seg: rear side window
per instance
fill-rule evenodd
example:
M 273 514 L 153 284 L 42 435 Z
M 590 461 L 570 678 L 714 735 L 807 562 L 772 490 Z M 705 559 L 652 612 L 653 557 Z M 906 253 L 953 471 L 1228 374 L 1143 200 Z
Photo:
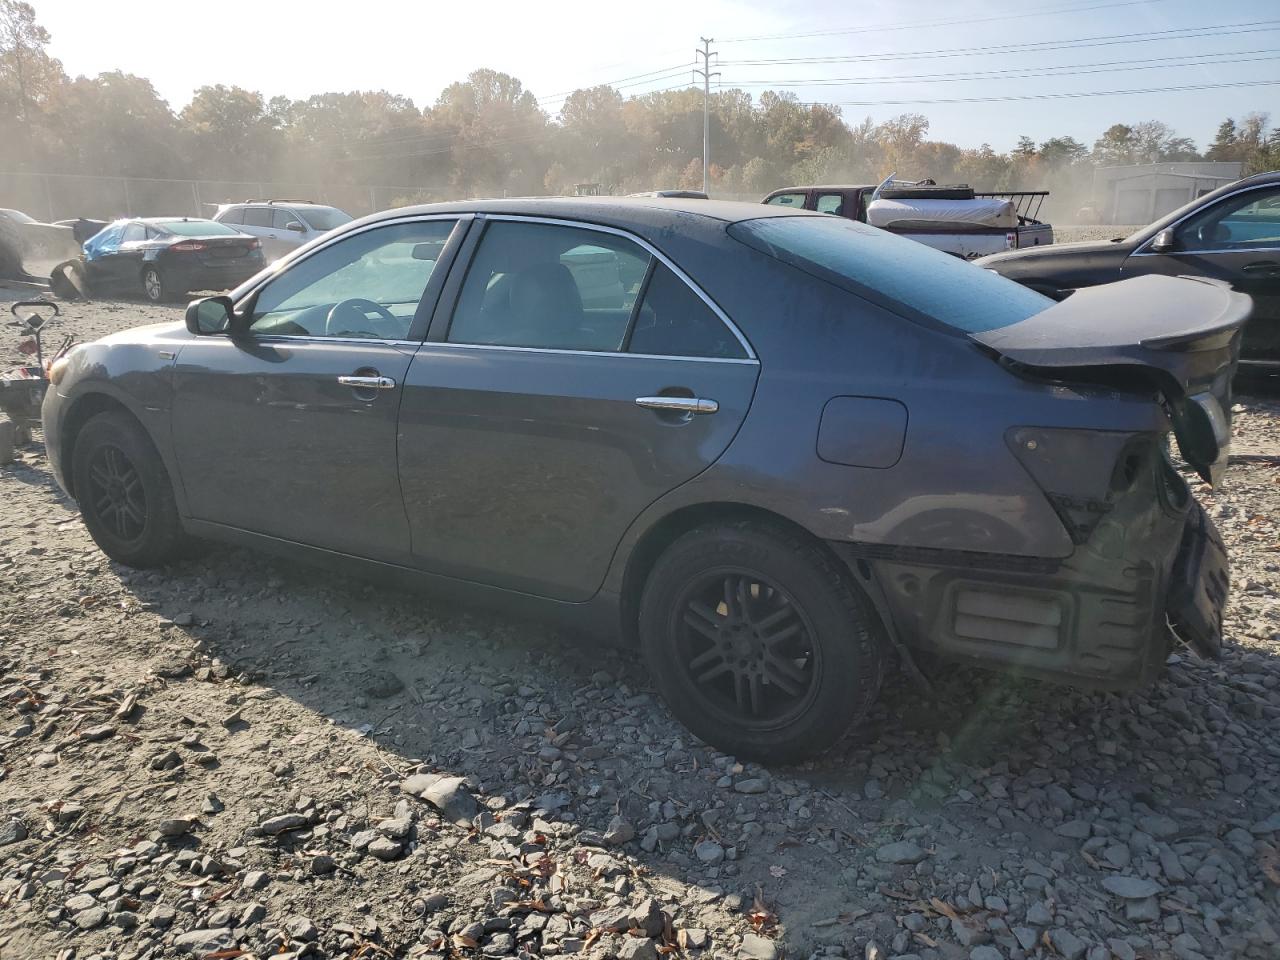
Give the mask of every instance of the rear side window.
M 1049 308 L 1054 301 L 990 271 L 908 239 L 853 221 L 835 217 L 783 216 L 732 223 L 728 234 L 747 245 L 910 318 L 930 321 L 965 332 L 980 332 L 1011 325 Z
M 627 346 L 628 352 L 647 355 L 742 359 L 747 357 L 745 349 L 720 318 L 692 289 L 663 264 L 656 263 L 643 297 Z
M 819 195 L 815 208 L 817 212 L 838 215 L 843 215 L 844 199 L 843 194 L 833 193 Z
M 217 218 L 220 222 L 232 224 L 241 224 L 243 221 L 243 208 L 238 207 L 234 207 L 229 209 Z
M 122 241 L 126 243 L 131 242 L 140 241 L 146 239 L 146 228 L 143 224 L 133 223 L 128 225 L 125 229 Z
M 244 208 L 243 221 L 244 225 L 259 227 L 271 227 L 273 210 L 263 207 L 250 207 Z

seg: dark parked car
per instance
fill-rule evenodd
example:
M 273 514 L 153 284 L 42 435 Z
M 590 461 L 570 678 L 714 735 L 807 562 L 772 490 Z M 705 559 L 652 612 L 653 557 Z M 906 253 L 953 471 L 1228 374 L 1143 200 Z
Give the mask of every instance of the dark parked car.
M 1280 373 L 1280 171 L 1246 178 L 1208 193 L 1125 238 L 1098 242 L 1073 243 L 994 254 L 976 263 L 1060 300 L 1075 290 L 1126 278 L 1153 274 L 1204 277 L 1225 281 L 1254 300 L 1254 311 L 1243 335 L 1241 368 Z
M 141 218 L 115 221 L 83 243 L 83 277 L 90 291 L 137 291 L 153 303 L 178 298 L 190 291 L 226 289 L 238 285 L 262 269 L 264 264 L 260 240 L 211 220 L 191 218 Z
M 1225 463 L 1230 407 L 1224 403 L 1249 300 L 1214 283 L 1151 276 L 1083 293 L 1062 304 L 950 256 L 852 221 L 754 204 L 602 199 L 480 201 L 399 209 L 351 223 L 226 296 L 193 302 L 185 322 L 128 330 L 79 348 L 54 367 L 43 412 L 46 444 L 57 480 L 78 499 L 88 530 L 109 557 L 136 567 L 164 564 L 193 536 L 248 544 L 486 602 L 528 605 L 641 650 L 671 708 L 698 736 L 741 756 L 778 760 L 822 751 L 870 706 L 888 663 L 926 653 L 1099 688 L 1127 688 L 1158 676 L 1176 636 L 1210 656 L 1218 649 L 1228 573 L 1220 539 L 1165 452 L 1172 423 L 1183 455 L 1207 478 Z M 1115 387 L 1116 368 L 1146 373 L 1146 386 Z

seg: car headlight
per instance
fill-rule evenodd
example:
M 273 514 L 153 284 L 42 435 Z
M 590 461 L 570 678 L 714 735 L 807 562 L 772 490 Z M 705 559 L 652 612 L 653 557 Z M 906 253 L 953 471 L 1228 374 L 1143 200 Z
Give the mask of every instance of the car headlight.
M 48 364 L 46 373 L 50 383 L 55 386 L 59 384 L 64 377 L 68 368 L 71 357 L 81 345 L 77 344 Z

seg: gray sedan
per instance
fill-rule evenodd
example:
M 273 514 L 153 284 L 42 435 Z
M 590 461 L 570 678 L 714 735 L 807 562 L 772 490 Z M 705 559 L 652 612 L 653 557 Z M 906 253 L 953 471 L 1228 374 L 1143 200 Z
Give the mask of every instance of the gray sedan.
M 1212 481 L 1226 463 L 1232 377 L 1249 299 L 1215 283 L 1155 276 L 1082 291 L 1063 304 L 932 249 L 851 221 L 760 205 L 672 199 L 480 201 L 399 209 L 357 221 L 299 250 L 230 294 L 192 303 L 184 323 L 133 329 L 81 347 L 55 365 L 44 408 L 45 440 L 58 481 L 78 500 L 89 532 L 110 558 L 137 567 L 164 565 L 196 537 L 242 543 L 484 603 L 533 608 L 642 654 L 670 707 L 699 737 L 742 757 L 788 760 L 825 750 L 870 708 L 890 663 L 915 671 L 922 659 L 963 661 L 1068 683 L 1120 689 L 1152 681 L 1179 640 L 1211 656 L 1219 649 L 1228 570 L 1220 539 L 1167 454 L 1170 431 L 1189 465 Z

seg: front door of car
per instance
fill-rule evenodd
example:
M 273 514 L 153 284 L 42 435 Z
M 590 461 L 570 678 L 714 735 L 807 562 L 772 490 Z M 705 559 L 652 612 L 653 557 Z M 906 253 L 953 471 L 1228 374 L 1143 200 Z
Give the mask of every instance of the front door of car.
M 242 334 L 199 337 L 183 347 L 175 361 L 172 435 L 189 514 L 193 518 L 350 554 L 401 563 L 409 558 L 408 528 L 397 473 L 397 419 L 407 369 L 423 334 L 442 276 L 435 268 L 457 223 L 457 218 L 407 221 L 364 229 L 323 247 L 286 269 L 240 304 L 246 328 Z
M 488 218 L 465 271 L 456 267 L 427 341 L 410 364 L 400 421 L 400 473 L 416 565 L 436 573 L 567 601 L 583 601 L 595 594 L 624 531 L 651 502 L 701 473 L 721 455 L 739 428 L 754 392 L 759 367 L 745 341 L 708 300 L 642 243 L 604 228 L 516 218 Z
M 1174 228 L 1174 249 L 1155 253 L 1149 240 L 1124 262 L 1122 276 L 1152 273 L 1211 277 L 1229 282 L 1235 290 L 1251 295 L 1255 307 L 1243 334 L 1242 359 L 1280 362 L 1280 186 L 1270 185 L 1228 196 L 1183 221 Z

